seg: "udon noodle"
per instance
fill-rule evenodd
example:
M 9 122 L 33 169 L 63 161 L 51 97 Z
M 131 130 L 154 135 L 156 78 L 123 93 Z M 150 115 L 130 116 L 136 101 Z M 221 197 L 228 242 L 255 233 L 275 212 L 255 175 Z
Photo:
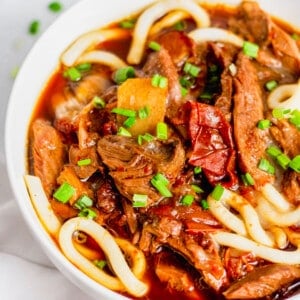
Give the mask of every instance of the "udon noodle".
M 236 8 L 202 5 L 201 1 L 185 0 L 167 0 L 155 2 L 136 15 L 80 36 L 61 54 L 59 67 L 40 99 L 29 130 L 29 174 L 24 177 L 34 207 L 46 231 L 55 239 L 66 258 L 92 279 L 109 289 L 135 299 L 228 299 L 277 298 L 295 291 L 290 286 L 296 286 L 300 278 L 300 156 L 299 43 L 292 29 L 269 16 L 255 2 L 244 1 Z

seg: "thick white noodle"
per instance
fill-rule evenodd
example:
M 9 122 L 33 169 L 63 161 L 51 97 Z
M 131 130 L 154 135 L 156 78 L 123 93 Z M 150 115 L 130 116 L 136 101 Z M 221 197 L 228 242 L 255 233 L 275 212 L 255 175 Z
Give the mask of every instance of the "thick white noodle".
M 271 204 L 265 198 L 261 197 L 258 202 L 257 210 L 262 217 L 271 224 L 276 225 L 280 227 L 283 227 L 295 225 L 299 225 L 300 223 L 300 206 L 297 207 L 290 211 L 285 212 L 279 211 Z
M 69 220 L 62 225 L 59 235 L 59 244 L 64 254 L 73 264 L 77 266 L 90 277 L 110 289 L 115 290 L 125 290 L 130 294 L 137 297 L 140 297 L 147 293 L 148 286 L 137 278 L 130 269 L 117 243 L 110 233 L 100 225 L 94 221 L 86 218 L 77 217 Z M 79 231 L 78 230 L 86 233 L 92 237 L 96 241 L 103 251 L 108 259 L 109 263 L 117 277 L 116 278 L 107 274 L 102 270 L 97 267 L 90 261 L 79 253 L 76 249 L 72 241 L 73 232 Z
M 225 189 L 221 198 L 219 201 L 213 200 L 211 196 L 208 197 L 208 201 L 210 210 L 215 217 L 226 227 L 239 234 L 244 236 L 248 235 L 252 237 L 254 241 L 269 246 L 274 246 L 274 241 L 272 237 L 264 230 L 261 224 L 257 213 L 250 203 L 245 199 L 241 196 L 229 190 Z M 233 213 L 229 211 L 229 208 L 225 207 L 226 205 L 231 207 L 240 213 L 242 220 Z
M 291 84 L 281 85 L 274 89 L 269 95 L 267 101 L 268 105 L 270 109 L 278 108 L 291 109 L 295 109 L 300 110 L 300 79 L 297 84 Z
M 216 42 L 230 43 L 238 47 L 242 47 L 244 42 L 244 40 L 237 35 L 227 30 L 219 28 L 215 28 L 211 27 L 209 28 L 199 28 L 192 31 L 188 34 L 188 36 L 198 43 L 211 41 Z
M 138 19 L 134 29 L 133 38 L 127 58 L 128 64 L 136 64 L 140 63 L 144 50 L 149 31 L 153 23 L 167 13 L 173 10 L 182 10 L 188 12 L 194 19 L 198 27 L 208 27 L 210 24 L 210 19 L 208 13 L 195 2 L 191 0 L 166 0 L 154 4 L 143 12 Z
M 158 33 L 165 28 L 170 27 L 180 21 L 189 17 L 191 15 L 190 14 L 184 11 L 175 11 L 171 12 L 164 17 L 153 25 L 150 30 L 149 33 L 150 36 L 154 35 Z
M 249 239 L 239 235 L 233 233 L 223 232 L 219 232 L 212 234 L 212 237 L 221 245 L 230 247 L 244 251 L 248 252 L 252 252 L 255 256 L 259 257 L 274 263 L 289 264 L 300 264 L 300 250 L 291 251 L 287 251 L 271 248 L 257 243 Z
M 105 51 L 97 50 L 95 50 L 82 54 L 76 62 L 76 64 L 84 63 L 88 62 L 89 63 L 96 63 L 108 66 L 113 69 L 118 69 L 124 67 L 128 66 L 127 65 L 123 60 L 116 55 L 112 53 Z
M 97 31 L 87 33 L 79 37 L 61 56 L 61 61 L 65 66 L 69 67 L 75 64 L 78 59 L 87 49 L 107 40 L 111 40 L 120 38 L 120 35 L 128 35 L 128 31 L 120 28 L 116 28 L 114 29 L 104 29 Z
M 44 191 L 40 178 L 36 176 L 28 175 L 24 175 L 24 179 L 27 187 L 34 207 L 41 222 L 45 228 L 52 236 L 57 237 L 61 226 L 61 222 L 60 221 L 53 211 L 50 203 Z

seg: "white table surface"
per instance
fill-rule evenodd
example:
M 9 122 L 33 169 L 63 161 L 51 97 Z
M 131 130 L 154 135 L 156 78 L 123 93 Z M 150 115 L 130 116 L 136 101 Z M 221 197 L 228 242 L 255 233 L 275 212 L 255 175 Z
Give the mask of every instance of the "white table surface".
M 64 300 L 69 299 L 76 300 L 91 299 L 71 283 L 55 268 L 40 248 L 27 228 L 14 199 L 9 184 L 6 172 L 4 146 L 4 134 L 5 114 L 10 92 L 14 82 L 11 73 L 14 69 L 20 67 L 27 53 L 42 32 L 56 19 L 59 14 L 49 11 L 48 5 L 52 0 L 0 0 L 0 108 L 0 222 L 0 300 L 41 300 Z M 41 23 L 40 34 L 33 36 L 28 33 L 28 26 L 33 19 L 39 19 Z M 79 0 L 60 0 L 65 10 Z

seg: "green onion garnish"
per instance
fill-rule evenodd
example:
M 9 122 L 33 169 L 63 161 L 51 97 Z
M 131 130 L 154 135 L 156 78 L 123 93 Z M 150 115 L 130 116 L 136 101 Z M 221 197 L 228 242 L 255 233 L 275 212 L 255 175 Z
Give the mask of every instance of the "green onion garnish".
M 162 122 L 158 122 L 156 128 L 156 134 L 157 138 L 164 140 L 168 139 L 168 127 L 166 123 Z
M 134 194 L 133 197 L 133 207 L 138 208 L 142 207 L 146 207 L 147 205 L 148 196 L 143 194 Z
M 266 172 L 270 174 L 275 174 L 275 169 L 273 165 L 266 159 L 265 158 L 261 158 L 258 164 L 258 168 L 261 170 Z
M 75 193 L 75 188 L 68 183 L 66 182 L 65 182 L 54 192 L 53 197 L 60 202 L 65 203 L 67 203 L 72 197 Z
M 77 165 L 80 166 L 86 166 L 91 164 L 92 162 L 91 158 L 84 158 L 86 159 L 82 159 L 77 162 Z
M 136 118 L 134 117 L 129 117 L 124 121 L 123 125 L 127 128 L 131 128 L 135 123 L 136 121 Z
M 269 146 L 266 150 L 266 153 L 270 155 L 272 158 L 276 158 L 278 155 L 282 154 L 282 152 L 278 147 L 271 145 L 273 146 Z
M 193 184 L 192 184 L 191 186 L 193 190 L 197 193 L 202 193 L 205 192 L 201 189 L 202 188 L 197 185 Z
M 143 141 L 149 142 L 153 140 L 154 138 L 151 134 L 147 133 L 143 134 L 145 135 L 138 135 L 138 144 L 141 145 L 142 145 Z
M 185 89 L 187 88 L 181 86 L 181 96 L 183 97 L 187 95 L 188 91 L 188 89 Z
M 193 174 L 197 174 L 196 175 L 201 173 L 202 172 L 202 168 L 200 166 L 196 166 L 193 171 L 195 173 Z
M 119 27 L 126 29 L 131 29 L 135 26 L 135 22 L 137 21 L 134 20 L 123 20 L 125 21 L 121 21 L 119 24 Z
M 134 78 L 135 76 L 135 71 L 133 67 L 131 66 L 127 66 L 129 67 L 124 67 L 119 69 L 114 73 L 113 80 L 118 84 L 120 84 L 124 82 L 129 78 Z
M 157 173 L 156 175 L 152 177 L 151 182 L 151 183 L 159 192 L 162 196 L 167 197 L 172 197 L 172 193 L 169 190 L 167 186 L 169 182 L 167 178 L 162 174 L 161 173 Z
M 56 1 L 49 3 L 48 6 L 49 10 L 51 10 L 51 11 L 56 13 L 61 11 L 62 9 L 62 4 L 60 2 Z
M 181 204 L 185 206 L 190 206 L 194 201 L 194 196 L 189 194 L 185 195 L 184 195 L 180 201 Z
M 76 202 L 75 201 L 74 207 L 80 210 L 85 209 L 83 208 L 91 207 L 93 204 L 93 200 L 89 197 L 86 195 L 81 196 Z
M 190 77 L 186 75 L 187 76 L 180 77 L 179 82 L 181 86 L 187 89 L 188 89 L 193 86 L 194 82 L 194 78 L 190 78 Z
M 276 80 L 270 80 L 272 81 L 268 81 L 265 85 L 266 89 L 269 91 L 271 91 L 276 88 L 278 84 Z
M 188 74 L 194 77 L 197 77 L 201 70 L 201 68 L 197 66 L 190 63 L 186 62 L 183 68 L 183 71 Z
M 218 201 L 220 200 L 222 196 L 224 191 L 224 187 L 219 184 L 217 184 L 214 188 L 211 194 L 212 198 Z
M 205 210 L 209 209 L 209 205 L 206 199 L 202 199 L 201 201 L 201 205 L 204 210 Z
M 89 208 L 84 208 L 79 212 L 78 216 L 80 217 L 84 217 L 90 219 L 94 219 L 97 215 L 97 213 L 93 210 Z
M 163 88 L 167 87 L 168 83 L 168 79 L 167 78 L 162 76 L 158 74 L 156 74 L 152 77 L 151 82 L 152 86 L 157 87 Z
M 211 100 L 213 96 L 211 92 L 206 91 L 204 92 L 200 95 L 200 98 L 203 99 Z
M 242 174 L 242 176 L 241 177 L 245 185 L 254 185 L 255 183 L 254 179 L 253 178 L 250 173 L 246 172 L 248 173 Z
M 282 153 L 283 154 L 279 154 L 276 158 L 277 163 L 284 169 L 287 169 L 291 160 L 290 159 L 288 156 Z
M 72 67 L 68 69 L 63 73 L 64 77 L 68 78 L 72 81 L 75 82 L 80 80 L 82 76 L 80 71 L 75 67 Z
M 259 48 L 260 47 L 256 44 L 248 41 L 245 41 L 243 44 L 243 53 L 248 56 L 252 58 L 256 58 L 258 54 Z
M 154 41 L 151 41 L 148 45 L 149 48 L 155 51 L 159 51 L 161 49 L 161 45 L 158 43 Z
M 272 110 L 272 116 L 277 119 L 281 119 L 284 118 L 285 110 L 282 108 L 276 108 Z
M 288 120 L 289 120 L 290 123 L 294 125 L 299 129 L 300 129 L 300 111 L 297 109 L 296 109 L 292 111 Z
M 140 119 L 144 119 L 148 117 L 150 113 L 150 110 L 148 106 L 146 106 L 138 110 L 138 115 Z
M 106 104 L 104 100 L 98 96 L 94 96 L 92 100 L 95 107 L 98 108 L 104 108 Z
M 173 27 L 175 30 L 182 31 L 186 28 L 186 23 L 183 21 L 178 21 L 180 22 L 176 22 Z
M 117 108 L 113 108 L 111 112 L 120 115 L 127 117 L 136 117 L 136 112 L 134 110 L 122 108 L 116 107 Z
M 126 137 L 130 137 L 132 136 L 130 132 L 123 127 L 119 127 L 117 134 L 118 135 Z
M 257 122 L 257 127 L 260 129 L 265 130 L 263 129 L 268 129 L 271 125 L 271 121 L 267 119 L 261 119 L 263 120 L 259 120 L 258 124 Z
M 300 39 L 300 35 L 296 33 L 294 33 L 290 36 L 296 41 L 298 41 Z
M 298 155 L 294 157 L 289 163 L 289 167 L 298 173 L 300 173 L 300 155 Z
M 91 63 L 83 63 L 76 66 L 76 68 L 77 70 L 83 72 L 88 71 L 90 70 L 92 66 Z
M 95 266 L 96 266 L 101 269 L 105 269 L 103 268 L 107 265 L 107 261 L 103 260 L 94 260 L 93 262 Z
M 36 20 L 32 21 L 29 25 L 28 32 L 32 35 L 34 35 L 38 33 L 40 28 L 40 22 L 39 20 Z

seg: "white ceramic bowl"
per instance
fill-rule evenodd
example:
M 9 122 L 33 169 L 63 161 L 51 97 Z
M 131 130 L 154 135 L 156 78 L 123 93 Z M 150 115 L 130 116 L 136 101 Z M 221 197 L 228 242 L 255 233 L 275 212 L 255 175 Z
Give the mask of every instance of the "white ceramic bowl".
M 32 112 L 37 100 L 47 81 L 58 65 L 59 57 L 69 44 L 81 34 L 127 16 L 154 1 L 152 0 L 132 0 L 128 1 L 118 0 L 101 1 L 97 0 L 82 0 L 62 15 L 55 22 L 40 38 L 27 56 L 15 82 L 10 98 L 7 112 L 5 142 L 8 172 L 12 188 L 23 216 L 30 229 L 46 253 L 59 270 L 75 284 L 88 294 L 98 299 L 108 300 L 113 299 L 124 299 L 120 295 L 108 290 L 89 278 L 70 263 L 59 250 L 42 226 L 33 208 L 22 176 L 26 174 L 27 152 L 27 134 L 28 126 Z M 286 20 L 299 28 L 300 24 L 299 12 L 300 8 L 300 1 L 292 0 L 260 0 L 260 4 L 262 8 L 274 15 Z M 226 3 L 235 4 L 240 0 L 221 0 Z M 220 2 L 220 0 L 211 0 L 211 2 Z M 300 296 L 296 296 L 292 299 L 300 299 Z

